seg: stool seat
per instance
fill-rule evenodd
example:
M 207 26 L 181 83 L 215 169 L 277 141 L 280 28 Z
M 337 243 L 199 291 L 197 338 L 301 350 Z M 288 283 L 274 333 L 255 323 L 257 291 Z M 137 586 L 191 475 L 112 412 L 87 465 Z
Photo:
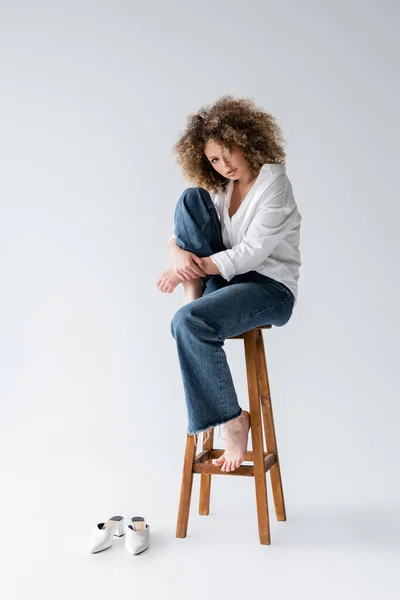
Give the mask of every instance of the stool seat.
M 256 332 L 255 335 L 258 336 L 258 333 L 255 331 L 258 330 L 265 329 L 269 329 L 273 326 L 271 325 L 264 325 L 249 331 L 253 331 Z M 245 332 L 238 335 L 229 337 L 225 339 L 244 339 L 244 335 L 248 332 Z
M 259 540 L 262 545 L 270 545 L 270 533 L 266 479 L 266 472 L 270 473 L 276 516 L 278 521 L 286 521 L 286 514 L 271 399 L 262 329 L 272 329 L 270 324 L 254 328 L 226 339 L 244 339 L 244 344 L 250 415 L 250 430 L 253 450 L 245 453 L 245 462 L 252 462 L 252 465 L 242 465 L 232 472 L 223 472 L 219 466 L 212 464 L 212 460 L 219 457 L 224 453 L 223 449 L 213 448 L 214 438 L 214 428 L 210 429 L 210 434 L 207 440 L 203 442 L 201 451 L 196 454 L 196 449 L 193 435 L 186 434 L 186 442 L 176 534 L 177 539 L 186 537 L 188 524 L 193 480 L 194 474 L 201 474 L 199 515 L 208 515 L 210 506 L 211 479 L 212 475 L 226 475 L 254 477 L 258 524 Z M 263 430 L 265 437 L 265 449 L 263 438 Z

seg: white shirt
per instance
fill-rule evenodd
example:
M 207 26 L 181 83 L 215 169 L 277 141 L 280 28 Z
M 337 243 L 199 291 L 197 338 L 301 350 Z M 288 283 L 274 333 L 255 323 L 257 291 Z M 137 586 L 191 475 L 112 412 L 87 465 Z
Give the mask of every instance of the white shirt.
M 301 217 L 294 198 L 291 184 L 286 174 L 286 164 L 263 164 L 254 184 L 231 219 L 228 212 L 234 181 L 230 180 L 224 193 L 220 185 L 217 192 L 208 189 L 221 223 L 222 238 L 226 249 L 209 256 L 228 282 L 236 275 L 254 270 L 286 285 L 294 294 L 296 303 L 298 289 L 299 269 L 301 265 L 299 246 Z

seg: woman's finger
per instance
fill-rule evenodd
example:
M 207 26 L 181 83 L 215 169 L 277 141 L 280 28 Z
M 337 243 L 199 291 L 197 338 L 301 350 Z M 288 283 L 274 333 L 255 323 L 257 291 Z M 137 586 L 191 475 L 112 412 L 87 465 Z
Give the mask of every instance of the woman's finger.
M 197 255 L 193 255 L 193 260 L 196 264 L 198 267 L 203 268 L 203 259 L 200 257 L 195 256 Z
M 196 266 L 193 267 L 194 271 L 198 274 L 196 275 L 204 277 L 206 276 L 206 274 L 201 268 L 196 265 Z
M 179 275 L 185 280 L 188 279 L 190 279 L 190 275 L 189 277 L 186 273 L 187 272 L 182 270 Z
M 198 276 L 197 272 L 193 269 L 191 269 L 190 272 L 190 279 L 197 279 L 198 277 Z

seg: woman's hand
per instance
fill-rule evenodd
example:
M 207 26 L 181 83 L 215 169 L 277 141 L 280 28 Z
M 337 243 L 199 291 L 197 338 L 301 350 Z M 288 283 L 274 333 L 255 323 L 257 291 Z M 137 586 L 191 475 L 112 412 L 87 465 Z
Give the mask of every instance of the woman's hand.
M 171 251 L 170 254 L 172 265 L 160 275 L 156 282 L 156 284 L 159 290 L 164 292 L 171 293 L 179 283 L 185 280 L 199 279 L 199 276 L 205 277 L 206 273 L 203 269 L 204 265 L 201 264 L 207 259 L 198 258 L 194 253 L 183 250 L 177 246 L 177 250 Z
M 192 253 L 183 249 L 176 245 L 170 253 L 171 261 L 171 266 L 174 272 L 182 281 L 186 279 L 192 279 L 206 276 L 204 269 L 203 259 Z

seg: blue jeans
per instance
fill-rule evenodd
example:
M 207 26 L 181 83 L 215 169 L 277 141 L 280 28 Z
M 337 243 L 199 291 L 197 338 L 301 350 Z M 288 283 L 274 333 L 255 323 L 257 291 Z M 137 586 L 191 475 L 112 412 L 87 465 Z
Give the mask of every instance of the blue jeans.
M 176 343 L 188 414 L 188 435 L 208 430 L 239 416 L 242 410 L 239 404 L 223 345 L 225 339 L 268 323 L 279 327 L 285 325 L 291 317 L 295 297 L 287 286 L 255 271 L 234 276 L 228 283 L 221 275 L 208 275 L 202 278 L 203 293 L 201 297 L 184 305 L 177 310 L 171 321 L 171 333 Z M 192 187 L 185 190 L 179 198 L 174 215 L 176 244 L 202 258 L 226 249 L 222 241 L 221 226 L 215 207 L 207 190 L 199 187 Z

